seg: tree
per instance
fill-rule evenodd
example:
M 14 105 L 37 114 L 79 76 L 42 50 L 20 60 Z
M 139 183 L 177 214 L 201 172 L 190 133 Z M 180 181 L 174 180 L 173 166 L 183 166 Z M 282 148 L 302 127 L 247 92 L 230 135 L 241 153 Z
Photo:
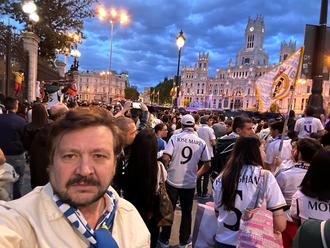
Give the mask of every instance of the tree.
M 172 97 L 170 94 L 170 92 L 173 86 L 173 79 L 168 80 L 168 78 L 164 78 L 164 80 L 156 85 L 155 87 L 151 88 L 151 92 L 155 92 L 155 95 L 158 91 L 159 93 L 159 100 L 160 104 L 171 104 L 172 102 Z M 158 98 L 158 96 L 154 95 L 153 100 L 154 98 L 154 102 L 157 102 Z
M 139 98 L 139 92 L 138 92 L 136 87 L 128 87 L 126 88 L 125 89 L 125 98 L 131 100 L 138 100 Z
M 33 30 L 39 37 L 41 39 L 40 44 L 40 56 L 47 58 L 49 61 L 53 61 L 56 56 L 56 50 L 60 50 L 67 46 L 71 39 L 67 34 L 68 31 L 74 30 L 84 36 L 82 32 L 84 20 L 93 16 L 94 12 L 91 6 L 99 0 L 33 0 L 37 6 L 37 12 L 40 18 L 40 21 L 34 25 Z M 9 16 L 18 22 L 25 25 L 26 29 L 29 22 L 28 17 L 22 10 L 21 6 L 22 2 L 21 0 L 11 0 L 3 1 L 0 0 L 0 13 Z
M 280 108 L 278 104 L 276 103 L 272 103 L 270 107 L 270 112 L 277 113 L 281 112 L 280 111 Z
M 12 86 L 13 80 L 14 80 L 12 72 L 15 71 L 24 70 L 26 63 L 26 57 L 24 52 L 22 40 L 21 40 L 19 35 L 16 31 L 15 27 L 10 25 L 6 25 L 2 22 L 0 22 L 0 56 L 3 56 L 4 60 L 4 66 L 0 70 L 0 75 L 4 75 L 4 77 L 0 77 L 0 90 L 7 95 L 11 95 L 13 87 Z

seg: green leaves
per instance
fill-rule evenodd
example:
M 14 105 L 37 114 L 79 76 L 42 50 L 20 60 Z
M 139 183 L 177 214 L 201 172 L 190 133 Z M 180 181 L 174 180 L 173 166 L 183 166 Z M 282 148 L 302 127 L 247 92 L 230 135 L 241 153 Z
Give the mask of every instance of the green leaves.
M 139 98 L 139 93 L 135 87 L 129 87 L 125 88 L 125 98 L 131 100 L 138 100 Z
M 73 31 L 81 33 L 83 38 L 82 30 L 85 19 L 92 17 L 94 14 L 93 6 L 98 0 L 36 0 L 34 1 L 37 6 L 37 12 L 41 20 L 33 26 L 33 31 L 41 38 L 40 47 L 40 56 L 41 56 L 49 60 L 54 60 L 56 56 L 56 49 L 60 50 L 67 44 L 68 38 L 65 34 L 69 31 Z M 22 11 L 21 0 L 0 0 L 0 13 L 8 16 L 20 23 L 24 23 L 26 28 L 29 21 L 27 15 Z

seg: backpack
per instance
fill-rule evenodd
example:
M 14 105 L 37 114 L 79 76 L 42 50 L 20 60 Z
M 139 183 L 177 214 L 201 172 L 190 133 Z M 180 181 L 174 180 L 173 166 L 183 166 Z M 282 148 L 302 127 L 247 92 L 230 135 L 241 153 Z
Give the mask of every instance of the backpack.
M 223 169 L 226 163 L 227 162 L 232 151 L 237 138 L 224 139 L 218 138 L 217 139 L 215 150 L 214 161 L 212 168 L 212 178 L 215 178 Z
M 329 220 L 325 221 L 315 220 L 310 219 L 312 220 L 307 220 L 301 225 L 296 234 L 295 238 L 293 242 L 293 248 L 308 248 L 312 247 L 325 248 L 330 247 L 330 222 Z

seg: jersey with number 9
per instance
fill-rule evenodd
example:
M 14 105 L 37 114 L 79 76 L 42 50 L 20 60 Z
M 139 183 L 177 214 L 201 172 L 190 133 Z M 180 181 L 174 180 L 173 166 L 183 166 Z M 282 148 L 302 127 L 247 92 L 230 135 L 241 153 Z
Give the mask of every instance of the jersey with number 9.
M 177 134 L 173 135 L 165 147 L 164 154 L 170 155 L 171 159 L 169 165 L 167 181 L 169 184 L 177 188 L 193 188 L 196 186 L 198 163 L 200 161 L 210 161 L 211 157 L 206 146 L 205 141 L 200 138 L 194 133 L 193 129 L 184 129 L 183 131 Z

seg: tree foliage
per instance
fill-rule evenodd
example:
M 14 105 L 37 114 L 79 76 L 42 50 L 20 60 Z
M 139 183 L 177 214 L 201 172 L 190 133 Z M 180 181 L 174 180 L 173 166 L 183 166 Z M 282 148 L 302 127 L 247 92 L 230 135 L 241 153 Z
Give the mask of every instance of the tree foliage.
M 173 86 L 173 79 L 164 78 L 164 80 L 156 85 L 154 88 L 151 88 L 151 92 L 155 92 L 155 95 L 150 97 L 153 98 L 153 102 L 157 102 L 158 100 L 157 92 L 159 91 L 159 102 L 161 105 L 166 104 L 171 104 L 172 102 L 172 97 L 170 94 L 170 92 Z
M 128 87 L 126 88 L 125 89 L 125 98 L 129 100 L 138 100 L 139 98 L 139 94 L 138 90 L 134 87 Z
M 270 112 L 277 113 L 281 112 L 280 111 L 280 108 L 278 104 L 276 103 L 272 103 L 270 107 Z
M 23 49 L 23 45 L 19 35 L 15 27 L 10 25 L 7 25 L 2 22 L 0 22 L 0 55 L 4 55 L 8 56 L 7 52 L 8 54 L 9 52 L 11 59 L 12 59 L 17 62 L 21 62 L 24 58 L 24 53 L 22 53 Z
M 33 0 L 37 6 L 37 12 L 40 18 L 40 21 L 33 25 L 33 30 L 39 37 L 41 39 L 40 44 L 40 56 L 44 57 L 50 60 L 54 60 L 56 53 L 56 49 L 60 50 L 64 48 L 70 40 L 70 36 L 66 35 L 68 31 L 75 31 L 79 33 L 83 36 L 82 29 L 83 29 L 84 19 L 94 16 L 93 5 L 98 0 Z M 22 0 L 0 0 L 0 13 L 7 15 L 18 22 L 25 25 L 26 29 L 29 23 L 28 16 L 22 10 Z

